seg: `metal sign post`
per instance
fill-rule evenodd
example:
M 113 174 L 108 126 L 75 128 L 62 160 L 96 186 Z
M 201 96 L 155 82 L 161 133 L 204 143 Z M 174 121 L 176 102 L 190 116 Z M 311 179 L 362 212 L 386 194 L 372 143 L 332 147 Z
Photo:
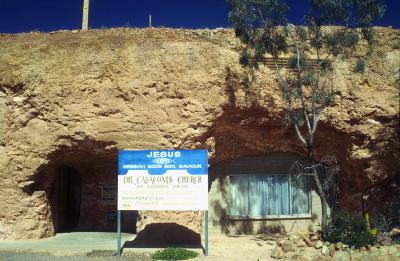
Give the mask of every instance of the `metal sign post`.
M 84 0 L 83 8 L 82 23 L 82 30 L 87 30 L 88 28 L 88 24 L 89 8 L 90 0 Z
M 205 225 L 205 248 L 204 255 L 207 256 L 208 256 L 208 251 L 209 253 L 208 248 L 208 210 L 205 210 L 204 215 L 205 223 L 204 221 Z
M 118 210 L 117 213 L 117 256 L 121 256 L 121 210 Z

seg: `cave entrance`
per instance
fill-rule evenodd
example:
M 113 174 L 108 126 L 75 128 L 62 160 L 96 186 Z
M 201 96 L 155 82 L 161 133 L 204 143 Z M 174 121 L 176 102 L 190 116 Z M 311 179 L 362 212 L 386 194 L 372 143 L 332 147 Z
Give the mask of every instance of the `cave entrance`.
M 57 200 L 58 226 L 57 232 L 62 232 L 74 230 L 78 226 L 80 215 L 81 195 L 82 191 L 82 187 L 80 174 L 77 169 L 67 166 L 61 166 L 56 173 L 56 178 L 54 183 Z
M 118 180 L 115 171 L 118 161 L 116 148 L 107 148 L 113 144 L 91 140 L 75 144 L 69 147 L 63 147 L 48 156 L 48 163 L 39 169 L 33 178 L 34 184 L 29 187 L 31 195 L 37 191 L 46 192 L 43 201 L 47 211 L 43 211 L 43 222 L 47 224 L 42 226 L 49 235 L 54 233 L 71 232 L 115 232 L 117 227 L 117 188 Z M 138 216 L 138 211 L 130 211 L 123 214 L 121 228 L 122 232 L 135 233 Z

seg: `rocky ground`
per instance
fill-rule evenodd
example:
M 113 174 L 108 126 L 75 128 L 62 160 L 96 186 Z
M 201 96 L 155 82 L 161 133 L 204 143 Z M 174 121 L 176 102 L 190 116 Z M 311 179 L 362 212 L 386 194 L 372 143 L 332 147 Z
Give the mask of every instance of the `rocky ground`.
M 271 253 L 271 258 L 275 259 L 296 260 L 308 261 L 317 260 L 387 260 L 395 260 L 400 259 L 400 244 L 393 242 L 389 236 L 382 236 L 376 244 L 356 249 L 353 248 L 340 242 L 336 243 L 322 242 L 318 234 L 317 233 L 299 234 L 300 233 L 287 236 L 278 236 L 276 239 L 276 245 Z M 394 233 L 398 233 L 397 229 Z

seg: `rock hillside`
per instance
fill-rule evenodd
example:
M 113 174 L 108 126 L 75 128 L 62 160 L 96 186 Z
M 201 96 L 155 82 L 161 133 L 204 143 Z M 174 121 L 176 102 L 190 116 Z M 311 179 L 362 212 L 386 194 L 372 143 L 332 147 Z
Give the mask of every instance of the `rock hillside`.
M 238 64 L 238 42 L 231 30 L 177 30 L 161 28 L 139 29 L 120 29 L 92 30 L 84 32 L 61 31 L 49 33 L 29 33 L 0 36 L 0 238 L 30 238 L 45 237 L 54 234 L 51 205 L 51 185 L 53 180 L 48 171 L 64 162 L 91 171 L 104 165 L 112 172 L 117 149 L 160 149 L 207 148 L 210 153 L 210 165 L 244 155 L 258 155 L 273 152 L 292 152 L 304 155 L 304 150 L 296 139 L 292 129 L 284 129 L 281 124 L 282 104 L 271 69 L 263 68 L 257 75 L 256 93 L 260 99 L 256 107 L 243 92 L 241 76 L 244 72 Z M 399 183 L 399 96 L 400 30 L 377 28 L 378 33 L 376 49 L 365 74 L 355 74 L 353 70 L 355 61 L 337 61 L 334 66 L 337 85 L 336 105 L 327 110 L 322 120 L 316 142 L 316 156 L 336 155 L 341 167 L 339 182 L 340 192 L 339 204 L 343 207 L 360 209 L 360 194 L 376 184 L 395 191 Z M 182 224 L 195 230 L 201 226 L 200 213 L 182 217 Z M 391 202 L 393 194 L 389 191 L 385 198 Z

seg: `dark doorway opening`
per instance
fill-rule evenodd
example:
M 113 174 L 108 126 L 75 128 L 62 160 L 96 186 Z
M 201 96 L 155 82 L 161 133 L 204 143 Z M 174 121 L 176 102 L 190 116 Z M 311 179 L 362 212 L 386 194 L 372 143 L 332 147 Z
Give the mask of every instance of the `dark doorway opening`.
M 80 175 L 78 171 L 74 168 L 66 166 L 62 166 L 64 167 L 59 168 L 56 175 L 55 184 L 55 189 L 57 197 L 57 221 L 58 225 L 56 231 L 57 232 L 64 232 L 74 230 L 78 226 L 80 214 L 81 197 L 82 187 Z

